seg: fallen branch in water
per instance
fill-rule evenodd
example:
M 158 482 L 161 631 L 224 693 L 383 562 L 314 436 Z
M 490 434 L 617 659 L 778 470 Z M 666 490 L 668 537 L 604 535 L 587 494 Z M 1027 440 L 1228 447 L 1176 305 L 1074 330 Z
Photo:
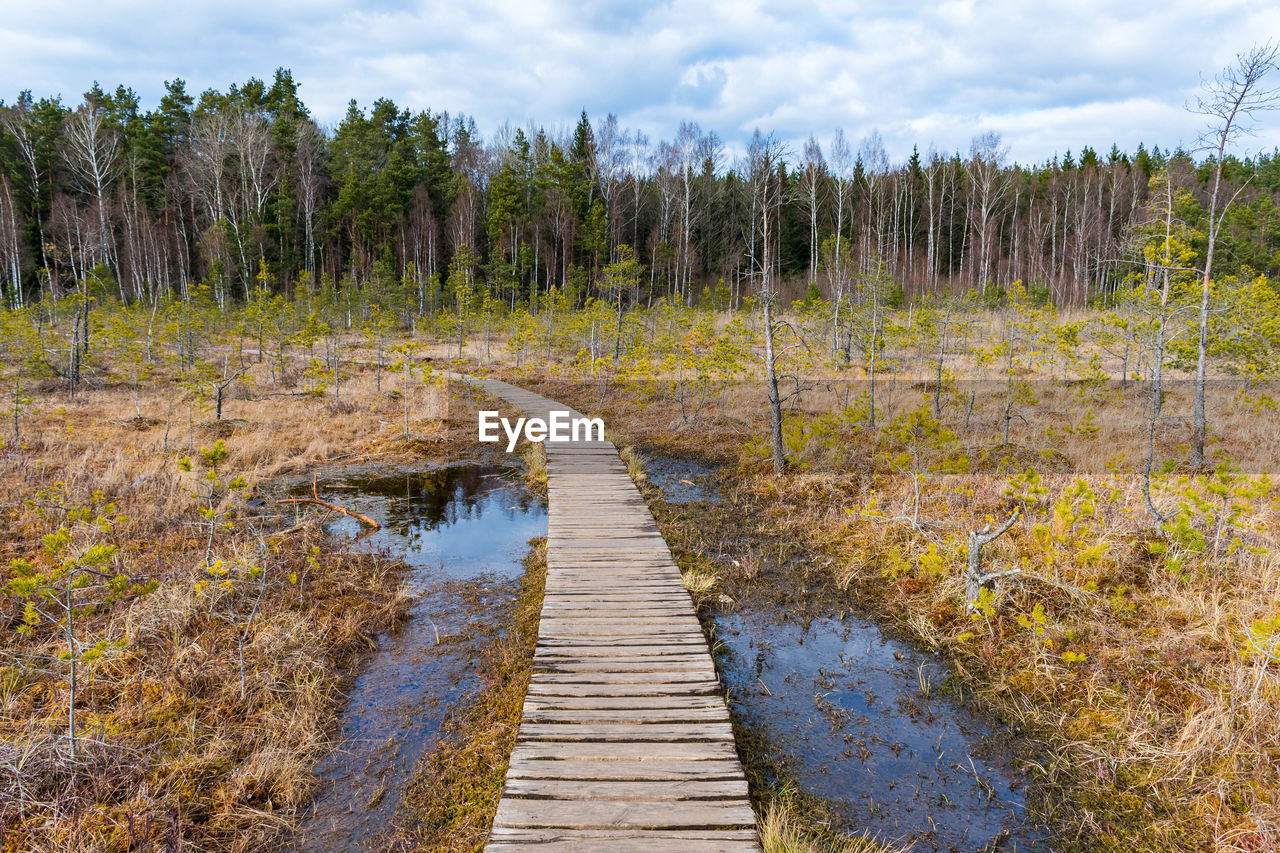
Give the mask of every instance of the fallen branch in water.
M 277 505 L 282 504 L 295 504 L 304 503 L 317 505 L 323 507 L 332 512 L 336 512 L 356 519 L 368 525 L 374 530 L 380 529 L 380 523 L 368 516 L 342 507 L 318 498 L 317 480 L 313 477 L 313 496 L 309 498 L 298 498 L 280 499 L 276 501 Z

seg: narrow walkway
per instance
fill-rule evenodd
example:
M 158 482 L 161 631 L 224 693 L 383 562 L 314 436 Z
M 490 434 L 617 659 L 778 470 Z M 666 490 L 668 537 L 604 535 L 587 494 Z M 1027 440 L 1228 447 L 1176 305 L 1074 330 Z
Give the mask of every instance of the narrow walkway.
M 549 494 L 548 573 L 533 671 L 520 729 L 486 851 L 573 851 L 577 853 L 674 850 L 684 853 L 745 853 L 758 850 L 754 816 L 717 677 L 691 601 L 678 570 L 646 504 L 610 442 L 546 444 Z M 553 401 L 499 380 L 470 380 L 529 416 L 546 417 L 550 409 L 566 409 Z

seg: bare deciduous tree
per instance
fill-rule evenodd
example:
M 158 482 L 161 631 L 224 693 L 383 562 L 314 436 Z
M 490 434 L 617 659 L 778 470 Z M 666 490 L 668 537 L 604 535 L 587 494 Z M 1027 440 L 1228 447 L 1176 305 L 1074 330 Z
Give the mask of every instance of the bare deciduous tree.
M 809 216 L 810 258 L 808 275 L 810 281 L 816 281 L 819 252 L 818 225 L 826 174 L 826 165 L 821 147 L 816 138 L 811 135 L 804 145 L 803 167 L 798 184 L 800 194 Z
M 325 139 L 320 130 L 311 122 L 304 122 L 299 129 L 295 157 L 297 176 L 299 213 L 303 221 L 305 247 L 306 269 L 314 278 L 316 274 L 315 241 L 315 220 L 322 201 L 323 179 L 321 163 L 325 150 Z
M 1280 108 L 1280 90 L 1262 88 L 1262 80 L 1280 62 L 1280 44 L 1269 41 L 1237 55 L 1235 61 L 1214 78 L 1203 85 L 1205 92 L 1191 107 L 1208 118 L 1208 126 L 1203 139 L 1215 156 L 1207 235 L 1207 247 L 1202 280 L 1193 407 L 1192 467 L 1198 469 L 1204 466 L 1207 423 L 1205 403 L 1210 295 L 1215 246 L 1223 220 L 1241 188 L 1218 209 L 1222 180 L 1223 158 L 1230 143 L 1240 135 L 1252 132 L 1252 119 L 1260 112 Z
M 26 171 L 26 176 L 31 194 L 37 201 L 33 208 L 39 236 L 42 268 L 48 269 L 49 265 L 45 248 L 45 230 L 39 200 L 44 172 L 40 167 L 40 159 L 37 153 L 36 141 L 29 126 L 30 116 L 30 98 L 24 96 L 14 105 L 8 108 L 0 109 L 0 125 L 13 139 Z
M 19 309 L 23 306 L 23 299 L 21 275 L 21 254 L 19 246 L 19 228 L 14 199 L 10 189 L 8 176 L 0 172 L 0 293 L 5 293 L 10 308 Z M 5 281 L 9 282 L 6 288 Z
M 119 132 L 108 124 L 106 112 L 96 100 L 89 98 L 66 120 L 64 159 L 81 190 L 90 196 L 97 215 L 98 233 L 95 240 L 95 256 L 92 262 L 113 266 L 113 241 L 108 215 L 108 190 L 117 172 L 121 140 Z M 121 283 L 120 297 L 123 303 L 125 297 Z
M 862 253 L 864 260 L 873 257 L 878 260 L 884 257 L 885 227 L 885 206 L 882 199 L 890 173 L 890 165 L 881 135 L 878 130 L 874 130 L 860 142 L 858 158 L 862 166 L 865 187 L 868 222 L 866 233 L 867 245 Z
M 846 264 L 845 230 L 847 209 L 852 200 L 853 178 L 853 158 L 843 130 L 838 128 L 833 137 L 830 159 L 834 222 L 834 235 L 833 256 L 828 266 L 831 282 L 833 308 L 832 331 L 832 349 L 833 355 L 839 347 L 840 312 L 843 299 L 849 285 L 849 270 Z M 848 347 L 844 350 L 846 364 L 848 361 Z
M 973 182 L 976 203 L 971 210 L 975 232 L 978 239 L 978 255 L 977 276 L 981 291 L 985 296 L 991 275 L 991 256 L 995 231 L 995 213 L 1007 190 L 1006 172 L 1003 167 L 1008 148 L 1002 145 L 1000 134 L 989 131 L 973 139 L 971 144 L 969 169 Z
M 766 381 L 770 412 L 772 465 L 776 474 L 783 474 L 786 464 L 782 434 L 782 401 L 778 384 L 776 336 L 782 324 L 774 315 L 774 304 L 778 295 L 773 273 L 773 244 L 778 240 L 775 219 L 782 204 L 784 191 L 778 176 L 778 167 L 784 154 L 784 146 L 771 134 L 767 136 L 756 130 L 747 153 L 746 172 L 749 176 L 756 215 L 752 228 L 758 235 L 753 256 L 754 271 L 759 277 L 759 291 L 763 314 Z

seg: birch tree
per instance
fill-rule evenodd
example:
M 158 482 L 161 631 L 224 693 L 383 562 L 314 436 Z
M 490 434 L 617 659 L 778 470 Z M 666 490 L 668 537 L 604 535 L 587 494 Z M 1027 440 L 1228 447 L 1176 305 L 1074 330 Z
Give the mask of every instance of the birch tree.
M 849 283 L 848 251 L 845 242 L 846 212 L 852 199 L 853 177 L 853 157 L 843 130 L 837 128 L 831 146 L 831 168 L 832 208 L 834 231 L 833 249 L 828 269 L 830 270 L 833 314 L 832 323 L 832 351 L 833 357 L 839 348 L 838 344 L 841 306 Z M 849 362 L 847 348 L 845 354 L 845 363 Z
M 1194 389 L 1191 464 L 1196 470 L 1204 467 L 1207 426 L 1205 394 L 1213 265 L 1216 245 L 1223 221 L 1243 186 L 1229 199 L 1220 205 L 1224 156 L 1233 139 L 1252 132 L 1254 118 L 1258 113 L 1280 108 L 1280 90 L 1262 87 L 1263 78 L 1275 69 L 1280 58 L 1280 45 L 1269 41 L 1237 55 L 1235 61 L 1214 78 L 1204 84 L 1205 94 L 1197 99 L 1193 109 L 1209 119 L 1204 139 L 1214 152 L 1214 164 L 1207 230 L 1207 243 L 1201 286 L 1198 328 L 1197 359 Z
M 1008 148 L 1002 145 L 1000 134 L 993 132 L 987 132 L 973 139 L 970 150 L 969 172 L 972 177 L 975 203 L 971 210 L 975 235 L 978 239 L 977 283 L 982 294 L 986 295 L 991 277 L 991 257 L 994 247 L 995 225 L 993 220 L 1008 188 L 1007 176 L 1003 167 Z
M 108 190 L 116 175 L 120 159 L 121 139 L 118 129 L 109 124 L 107 115 L 98 99 L 91 93 L 80 107 L 67 118 L 65 125 L 64 159 L 79 188 L 89 197 L 96 214 L 98 230 L 94 242 L 94 263 L 102 263 L 114 269 L 111 231 L 108 213 Z M 122 302 L 126 301 L 122 283 L 119 296 Z
M 816 138 L 811 135 L 806 142 L 804 147 L 803 166 L 798 185 L 800 195 L 809 217 L 809 239 L 810 251 L 808 275 L 808 281 L 816 281 L 819 256 L 818 226 L 826 168 L 821 147 Z
M 775 474 L 781 475 L 785 471 L 786 461 L 782 431 L 782 399 L 780 395 L 777 368 L 777 335 L 784 324 L 774 313 L 778 293 L 773 273 L 773 248 L 778 239 L 775 218 L 782 204 L 783 189 L 777 171 L 784 152 L 782 144 L 771 134 L 766 136 L 756 130 L 747 153 L 747 170 L 756 202 L 754 206 L 757 218 L 752 226 L 759 236 L 755 242 L 756 252 L 753 258 L 753 267 L 759 281 L 759 292 L 763 315 L 765 354 L 765 371 L 770 415 L 772 464 Z
M 24 92 L 12 107 L 0 109 L 0 125 L 13 139 L 24 168 L 24 175 L 32 201 L 31 210 L 36 222 L 41 264 L 41 269 L 46 270 L 50 267 L 46 249 L 45 225 L 42 210 L 42 187 L 48 174 L 46 158 L 42 156 L 39 124 L 36 111 L 61 120 L 62 110 L 47 100 L 41 101 L 37 108 L 28 92 Z

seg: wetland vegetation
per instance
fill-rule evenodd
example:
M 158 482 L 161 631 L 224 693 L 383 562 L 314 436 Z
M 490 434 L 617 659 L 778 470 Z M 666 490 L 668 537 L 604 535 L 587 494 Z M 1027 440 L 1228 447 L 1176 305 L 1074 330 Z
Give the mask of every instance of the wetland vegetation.
M 488 832 L 529 677 L 545 558 L 536 544 L 546 460 L 527 442 L 516 455 L 477 441 L 478 412 L 504 409 L 444 371 L 500 376 L 603 420 L 658 517 L 717 656 L 767 849 L 1260 850 L 1280 848 L 1280 565 L 1273 475 L 1280 450 L 1274 385 L 1280 366 L 1280 158 L 1232 156 L 1232 124 L 1212 124 L 1216 153 L 1088 148 L 1037 165 L 1007 164 L 997 137 L 978 137 L 967 154 L 918 156 L 892 166 L 874 134 L 855 153 L 841 134 L 796 156 L 762 133 L 732 162 L 714 135 L 687 124 L 672 141 L 651 147 L 608 117 L 561 135 L 539 127 L 483 139 L 469 119 L 375 103 L 322 134 L 285 72 L 193 99 L 178 80 L 149 112 L 129 89 L 92 89 L 75 108 L 27 94 L 0 110 L 0 415 L 0 822 L 6 851 L 253 850 L 307 843 L 337 809 L 341 833 L 383 833 L 393 850 L 478 850 Z M 1247 72 L 1269 70 L 1276 52 L 1258 49 L 1222 80 L 1250 108 Z M 391 736 L 401 710 L 379 688 L 414 693 L 404 732 Z M 323 782 L 369 775 L 328 800 Z

